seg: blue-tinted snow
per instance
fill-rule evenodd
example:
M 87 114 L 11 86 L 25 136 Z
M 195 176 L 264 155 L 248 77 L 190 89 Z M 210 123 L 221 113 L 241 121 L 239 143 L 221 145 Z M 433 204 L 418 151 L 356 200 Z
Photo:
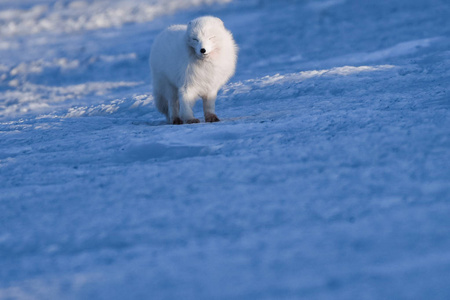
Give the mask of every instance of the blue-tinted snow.
M 450 4 L 447 0 L 201 1 L 122 1 L 24 1 L 2 0 L 0 10 L 0 299 L 450 299 Z M 217 111 L 222 123 L 168 126 L 153 106 L 147 57 L 154 36 L 169 24 L 182 23 L 203 14 L 217 15 L 231 29 L 240 48 L 237 74 L 218 97 Z M 200 104 L 195 115 L 202 116 Z

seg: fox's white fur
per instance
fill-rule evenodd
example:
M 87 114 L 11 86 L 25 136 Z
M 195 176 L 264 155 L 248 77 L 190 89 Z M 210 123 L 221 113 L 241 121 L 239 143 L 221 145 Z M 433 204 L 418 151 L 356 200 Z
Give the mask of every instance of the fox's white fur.
M 234 75 L 237 58 L 237 47 L 230 32 L 224 26 L 223 22 L 219 18 L 208 16 L 193 19 L 188 25 L 172 25 L 157 36 L 152 46 L 150 57 L 150 62 L 153 84 L 153 92 L 156 106 L 160 112 L 166 115 L 167 121 L 174 124 L 191 123 L 196 123 L 200 121 L 194 117 L 192 108 L 197 98 L 202 98 L 205 122 L 214 122 L 219 121 L 215 113 L 215 102 L 218 90 Z

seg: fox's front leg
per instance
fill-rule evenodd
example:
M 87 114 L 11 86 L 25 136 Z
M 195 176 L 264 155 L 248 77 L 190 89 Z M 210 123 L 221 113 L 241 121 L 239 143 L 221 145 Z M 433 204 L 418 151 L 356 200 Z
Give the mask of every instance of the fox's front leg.
M 190 93 L 190 92 L 186 90 L 182 90 L 179 94 L 180 110 L 180 116 L 181 118 L 184 122 L 189 124 L 194 123 L 198 123 L 201 121 L 200 120 L 194 117 L 192 109 L 193 105 L 195 104 L 196 96 L 194 93 Z
M 216 122 L 220 121 L 220 120 L 215 113 L 215 103 L 217 95 L 217 93 L 212 93 L 208 95 L 203 97 L 202 96 L 203 102 L 203 109 L 205 118 L 205 122 Z

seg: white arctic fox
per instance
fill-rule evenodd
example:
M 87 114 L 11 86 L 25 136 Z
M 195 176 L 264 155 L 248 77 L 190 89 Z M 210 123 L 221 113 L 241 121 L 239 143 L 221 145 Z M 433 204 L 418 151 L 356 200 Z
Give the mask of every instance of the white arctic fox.
M 220 121 L 215 113 L 215 102 L 218 90 L 234 75 L 237 58 L 237 47 L 230 32 L 224 26 L 223 22 L 219 18 L 208 16 L 193 19 L 187 25 L 173 25 L 157 36 L 152 46 L 150 57 L 150 64 L 153 81 L 153 92 L 156 106 L 160 112 L 166 115 L 167 121 L 174 124 L 191 123 L 201 122 L 193 114 L 192 107 L 198 98 L 203 98 L 203 109 L 206 122 L 215 122 Z

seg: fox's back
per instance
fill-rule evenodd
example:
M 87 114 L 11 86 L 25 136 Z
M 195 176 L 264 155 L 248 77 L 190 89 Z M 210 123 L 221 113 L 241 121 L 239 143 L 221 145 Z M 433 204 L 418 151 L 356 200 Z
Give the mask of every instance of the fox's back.
M 150 56 L 150 66 L 154 76 L 158 76 L 162 74 L 171 81 L 178 81 L 179 75 L 185 72 L 187 66 L 187 62 L 189 58 L 188 49 L 186 42 L 186 25 L 173 25 L 166 29 L 158 35 L 153 43 Z M 177 83 L 173 82 L 171 83 L 175 84 Z

